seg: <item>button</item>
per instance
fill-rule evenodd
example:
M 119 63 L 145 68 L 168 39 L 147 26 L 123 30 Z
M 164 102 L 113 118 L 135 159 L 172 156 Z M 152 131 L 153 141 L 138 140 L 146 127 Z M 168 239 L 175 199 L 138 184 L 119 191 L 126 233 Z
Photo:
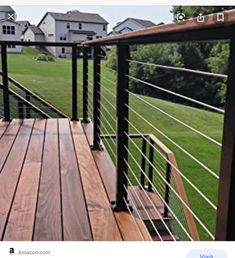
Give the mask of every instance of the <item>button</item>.
M 181 13 L 177 13 L 176 18 L 177 21 L 180 22 L 185 21 L 186 17 L 184 13 L 180 12 Z
M 187 258 L 227 258 L 227 257 L 226 253 L 222 250 L 215 250 L 213 249 L 205 250 L 201 249 L 203 250 L 194 250 L 190 251 L 187 255 Z
M 202 23 L 206 22 L 205 21 L 205 18 L 203 14 L 201 12 L 197 17 L 197 22 Z

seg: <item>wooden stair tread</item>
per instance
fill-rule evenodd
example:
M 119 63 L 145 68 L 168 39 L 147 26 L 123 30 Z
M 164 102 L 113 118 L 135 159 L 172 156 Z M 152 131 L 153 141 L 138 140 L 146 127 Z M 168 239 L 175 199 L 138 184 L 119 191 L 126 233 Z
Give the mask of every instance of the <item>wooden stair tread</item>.
M 160 214 L 163 214 L 164 209 L 164 205 L 160 198 L 154 193 L 152 192 L 147 191 L 143 191 L 140 187 L 136 186 L 129 186 L 128 190 L 131 195 L 135 205 L 133 205 L 137 207 L 142 219 L 145 221 L 150 219 L 155 220 L 160 220 L 160 215 L 156 212 L 156 208 L 158 210 Z M 147 216 L 146 211 L 148 212 L 149 216 Z M 151 203 L 149 199 L 151 199 L 153 203 Z M 143 207 L 144 204 L 144 209 Z

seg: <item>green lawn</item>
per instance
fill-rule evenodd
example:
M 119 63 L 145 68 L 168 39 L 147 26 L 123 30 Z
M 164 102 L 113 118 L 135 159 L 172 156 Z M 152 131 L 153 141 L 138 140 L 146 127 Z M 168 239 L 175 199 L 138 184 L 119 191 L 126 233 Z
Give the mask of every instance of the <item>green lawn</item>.
M 9 64 L 9 74 L 37 93 L 70 116 L 71 112 L 71 60 L 57 59 L 56 62 L 39 62 L 32 59 L 38 51 L 28 48 L 24 48 L 23 54 L 12 54 L 8 56 Z M 217 146 L 174 121 L 135 98 L 130 96 L 130 106 L 155 126 L 205 164 L 211 169 L 217 173 L 219 169 L 220 151 L 220 147 Z M 217 201 L 217 194 L 218 180 L 212 176 L 156 131 L 132 112 L 130 110 L 130 121 L 143 133 L 153 133 L 163 141 L 175 153 L 179 167 L 183 174 L 189 178 L 215 205 Z M 223 119 L 222 115 L 166 101 L 148 97 L 144 97 L 144 99 L 197 129 L 202 131 L 216 140 L 221 141 Z M 187 182 L 184 182 L 190 202 L 191 208 L 213 234 L 214 233 L 215 223 L 215 212 L 195 191 Z M 115 92 L 115 74 L 106 68 L 104 60 L 102 66 L 102 85 L 101 93 L 110 103 L 115 104 L 115 99 L 113 95 Z M 115 128 L 115 123 L 110 117 L 110 113 L 115 119 L 115 111 L 103 97 L 102 102 L 108 112 L 103 107 L 102 128 L 103 133 L 114 133 L 108 124 Z M 82 63 L 79 59 L 78 67 L 79 89 L 78 94 L 79 104 L 79 113 L 81 117 L 82 69 Z M 164 160 L 158 156 L 155 162 L 157 169 L 163 173 Z M 140 160 L 140 154 L 130 141 L 130 150 L 139 162 Z M 210 239 L 203 228 L 198 224 L 198 228 L 201 238 L 206 240 Z M 179 214 L 183 214 L 176 202 L 171 201 L 173 210 Z M 130 163 L 135 173 L 139 174 L 139 170 L 130 157 Z M 89 66 L 89 80 L 92 84 L 92 64 L 90 61 Z M 114 149 L 114 144 L 109 140 L 105 147 Z M 172 192 L 171 194 L 172 201 L 177 199 Z M 92 104 L 92 94 L 90 94 L 90 107 Z M 130 132 L 137 133 L 134 129 L 130 127 Z M 156 180 L 160 177 L 155 172 Z M 136 142 L 140 147 L 140 141 Z

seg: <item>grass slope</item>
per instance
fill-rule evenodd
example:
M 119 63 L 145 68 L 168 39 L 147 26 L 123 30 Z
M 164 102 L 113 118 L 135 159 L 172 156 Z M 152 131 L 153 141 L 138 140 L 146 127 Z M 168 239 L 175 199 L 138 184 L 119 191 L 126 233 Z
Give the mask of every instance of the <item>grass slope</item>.
M 29 48 L 23 48 L 23 54 L 12 54 L 8 56 L 9 62 L 9 73 L 18 80 L 69 115 L 71 114 L 71 60 L 57 59 L 56 62 L 38 62 L 32 59 L 39 51 Z M 220 156 L 220 147 L 217 146 L 157 111 L 147 105 L 131 95 L 130 100 L 130 106 L 145 118 L 174 141 L 209 167 L 209 168 L 218 173 Z M 189 178 L 215 205 L 217 201 L 217 196 L 218 180 L 214 179 L 205 169 L 203 169 L 164 137 L 160 134 L 144 121 L 130 111 L 130 121 L 143 133 L 153 133 L 163 141 L 175 153 L 179 167 L 183 174 Z M 223 116 L 218 114 L 162 100 L 148 97 L 144 97 L 145 100 L 160 108 L 181 120 L 217 140 L 221 141 L 222 134 Z M 101 107 L 103 115 L 102 120 L 104 133 L 113 133 L 113 130 L 108 126 L 115 128 L 115 124 L 110 115 L 115 118 L 115 111 L 109 103 L 115 104 L 115 99 L 113 95 L 115 92 L 115 74 L 106 68 L 104 63 L 102 66 L 102 85 L 101 94 L 105 97 L 102 97 L 102 102 L 105 108 Z M 192 209 L 213 234 L 214 233 L 215 223 L 215 212 L 195 191 L 185 180 L 185 185 Z M 81 116 L 82 76 L 82 62 L 79 60 L 78 67 L 79 91 L 78 93 L 79 101 L 79 110 Z M 203 228 L 198 223 L 198 228 L 201 238 L 205 240 L 210 239 Z M 140 154 L 130 142 L 130 150 L 139 162 Z M 92 64 L 90 61 L 89 66 L 89 80 L 92 84 Z M 134 171 L 140 171 L 130 158 L 130 161 Z M 160 171 L 160 165 L 163 167 L 163 160 L 158 157 Z M 114 145 L 110 140 L 107 144 L 114 150 Z M 134 129 L 130 127 L 130 132 L 137 133 Z M 92 94 L 90 94 L 90 103 L 92 103 Z M 176 198 L 172 192 L 172 199 Z

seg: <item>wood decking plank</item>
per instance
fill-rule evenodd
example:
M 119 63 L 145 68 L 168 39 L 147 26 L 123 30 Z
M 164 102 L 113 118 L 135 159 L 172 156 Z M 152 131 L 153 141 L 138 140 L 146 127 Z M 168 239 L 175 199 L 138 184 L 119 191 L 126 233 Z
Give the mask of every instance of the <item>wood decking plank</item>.
M 1 144 L 0 153 L 0 173 L 2 169 L 8 155 L 11 148 L 13 144 L 19 129 L 22 123 L 22 121 L 20 120 L 13 120 L 6 129 L 6 130 L 3 135 L 0 139 L 0 146 Z
M 127 212 L 115 212 L 115 217 L 117 221 L 118 225 L 124 241 L 149 241 L 151 240 L 151 236 L 147 233 L 146 229 L 144 230 L 145 225 L 140 223 L 142 222 L 141 221 L 137 218 L 133 217 Z M 139 220 L 139 224 L 137 221 Z
M 7 121 L 0 120 L 0 139 L 4 133 L 5 132 L 7 128 L 10 123 Z
M 35 215 L 39 182 L 41 166 L 42 155 L 44 140 L 44 132 L 46 120 L 36 120 L 34 126 L 33 130 L 25 160 L 15 197 L 12 207 L 4 236 L 4 240 L 13 241 L 31 241 L 33 236 L 33 231 Z
M 116 196 L 116 169 L 113 163 L 104 146 L 104 150 L 103 152 L 97 151 L 96 150 L 92 151 L 92 154 L 98 167 L 103 181 L 110 201 L 111 201 L 115 200 Z M 85 132 L 88 141 L 91 146 L 93 137 L 92 133 L 93 131 L 93 127 L 92 123 L 87 123 L 89 124 L 83 124 L 83 128 Z
M 71 241 L 92 240 L 92 237 L 84 195 L 76 157 L 74 148 L 73 139 L 71 134 L 70 125 L 68 119 L 59 119 L 59 138 L 60 160 L 61 174 L 62 196 L 63 227 L 64 240 Z
M 104 151 L 99 151 L 93 150 L 92 153 L 93 156 L 100 173 L 103 182 L 110 201 L 115 200 L 116 196 L 116 169 L 104 145 Z M 142 240 L 151 241 L 151 237 L 145 225 L 142 220 L 135 216 L 136 223 L 135 223 L 131 217 L 131 215 L 126 213 L 123 215 L 115 213 L 115 216 L 121 232 L 122 236 L 124 240 L 137 240 L 141 241 Z M 88 141 L 90 145 L 92 144 L 93 134 L 93 126 L 91 122 L 87 124 L 83 124 L 83 128 Z M 122 222 L 122 219 L 127 220 Z M 138 229 L 135 225 L 138 224 Z
M 43 154 L 41 175 L 39 189 L 37 208 L 36 214 L 35 227 L 33 239 L 38 241 L 42 240 L 43 241 L 47 240 L 50 241 L 58 241 L 62 240 L 62 229 L 61 206 L 60 176 L 59 161 L 59 155 L 58 132 L 58 126 L 57 119 L 49 119 L 47 122 Z
M 16 139 L 6 162 L 4 166 L 0 175 L 0 236 L 2 240 L 4 231 L 5 226 L 9 213 L 11 207 L 18 181 L 24 161 L 25 156 L 28 146 L 34 121 L 33 119 L 27 119 L 29 120 L 24 120 L 22 124 Z
M 94 240 L 122 240 L 122 238 L 109 202 L 108 197 L 105 191 L 104 187 L 94 160 L 91 153 L 88 143 L 81 125 L 79 122 L 72 122 L 71 124 L 75 145 L 82 181 L 85 196 L 88 208 L 92 231 Z

